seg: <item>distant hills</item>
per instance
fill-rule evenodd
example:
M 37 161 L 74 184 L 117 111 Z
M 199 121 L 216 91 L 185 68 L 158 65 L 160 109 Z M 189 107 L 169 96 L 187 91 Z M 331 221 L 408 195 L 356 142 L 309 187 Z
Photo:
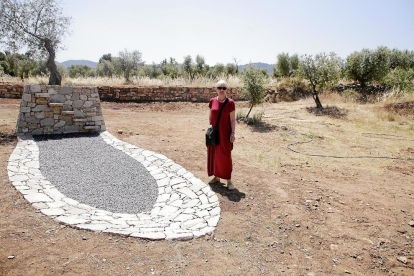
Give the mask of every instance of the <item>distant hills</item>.
M 66 60 L 68 61 L 60 62 L 56 62 L 56 64 L 65 66 L 67 68 L 73 65 L 85 65 L 93 69 L 97 66 L 98 63 L 96 62 L 91 61 L 87 60 Z
M 60 62 L 56 62 L 57 65 L 62 65 L 66 67 L 67 68 L 73 65 L 85 65 L 92 68 L 93 70 L 97 65 L 99 63 L 87 60 L 66 60 L 68 61 Z M 250 63 L 254 65 L 259 69 L 266 69 L 269 74 L 273 73 L 274 64 L 270 64 L 259 62 L 255 62 L 257 63 Z M 239 71 L 242 71 L 244 67 L 248 66 L 250 64 L 246 64 L 244 65 L 238 65 Z

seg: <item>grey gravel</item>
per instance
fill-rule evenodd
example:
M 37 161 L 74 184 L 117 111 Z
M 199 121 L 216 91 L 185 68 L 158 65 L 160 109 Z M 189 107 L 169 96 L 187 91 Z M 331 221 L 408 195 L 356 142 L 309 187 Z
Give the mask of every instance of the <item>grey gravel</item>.
M 64 135 L 46 135 L 34 137 L 40 150 L 39 159 L 41 172 L 54 186 L 66 196 L 84 204 L 108 211 L 119 213 L 138 213 L 151 211 L 158 197 L 158 187 L 155 180 L 142 164 L 131 157 L 109 145 L 97 134 L 68 134 Z

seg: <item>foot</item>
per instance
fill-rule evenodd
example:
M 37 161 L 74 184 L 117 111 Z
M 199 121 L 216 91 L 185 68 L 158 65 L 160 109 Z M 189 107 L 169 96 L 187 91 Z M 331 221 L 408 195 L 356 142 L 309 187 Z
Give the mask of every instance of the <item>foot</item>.
M 213 179 L 209 181 L 209 184 L 215 184 L 220 183 L 220 179 L 216 177 L 213 178 Z
M 227 184 L 227 188 L 230 190 L 234 190 L 235 188 L 233 184 L 231 183 L 233 182 L 228 182 Z

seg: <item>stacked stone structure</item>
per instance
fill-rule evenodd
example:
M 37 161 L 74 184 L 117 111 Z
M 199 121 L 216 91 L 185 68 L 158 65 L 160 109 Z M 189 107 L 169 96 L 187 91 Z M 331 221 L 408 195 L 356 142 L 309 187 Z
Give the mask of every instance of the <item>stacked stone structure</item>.
M 98 92 L 102 101 L 131 102 L 208 102 L 213 97 L 217 95 L 215 88 L 201 87 L 149 87 L 127 86 L 113 87 L 115 86 L 97 86 Z M 0 98 L 7 98 L 22 99 L 23 85 L 14 83 L 0 83 Z M 240 100 L 239 89 L 237 88 L 229 88 L 227 91 L 227 95 L 234 100 Z
M 30 134 L 34 135 L 72 133 L 81 132 L 97 132 L 106 130 L 102 114 L 100 99 L 97 87 L 79 87 L 61 86 L 39 85 L 25 85 L 21 101 L 19 117 L 17 122 L 16 131 L 18 135 Z

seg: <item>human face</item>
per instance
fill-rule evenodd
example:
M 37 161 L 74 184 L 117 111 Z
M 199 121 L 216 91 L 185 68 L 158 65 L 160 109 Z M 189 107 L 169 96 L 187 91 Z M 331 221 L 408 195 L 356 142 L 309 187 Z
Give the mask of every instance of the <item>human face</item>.
M 219 97 L 222 98 L 226 97 L 226 95 L 227 87 L 226 87 L 222 85 L 220 85 L 220 86 L 216 88 L 216 90 L 218 94 Z

